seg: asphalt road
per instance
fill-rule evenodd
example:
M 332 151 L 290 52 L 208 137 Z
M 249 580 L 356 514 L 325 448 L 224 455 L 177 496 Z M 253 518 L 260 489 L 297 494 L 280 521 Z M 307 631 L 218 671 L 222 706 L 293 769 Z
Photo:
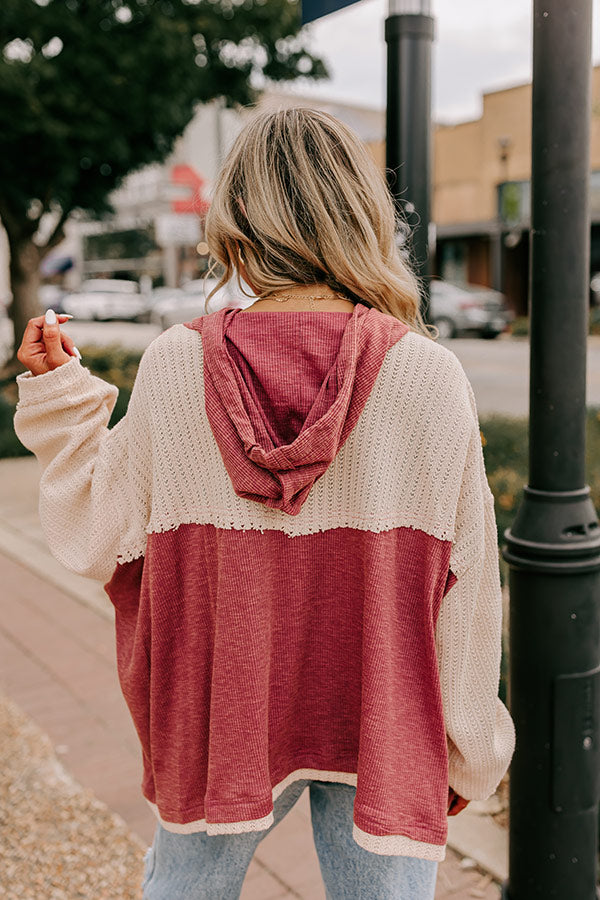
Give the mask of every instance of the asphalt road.
M 458 356 L 473 387 L 480 414 L 500 413 L 513 416 L 527 416 L 529 409 L 529 339 L 515 338 L 505 335 L 494 340 L 468 339 L 455 339 L 444 343 Z M 595 335 L 588 338 L 587 347 L 587 364 L 586 397 L 588 406 L 600 407 L 600 336 Z M 568 366 L 568 360 L 564 355 L 555 362 L 565 370 Z
M 528 413 L 529 401 L 529 340 L 504 335 L 494 340 L 485 340 L 473 338 L 459 338 L 442 342 L 455 353 L 461 362 L 474 389 L 480 415 L 495 413 L 525 417 Z M 64 327 L 81 349 L 87 344 L 106 344 L 117 342 L 133 349 L 143 350 L 160 332 L 159 326 L 122 322 L 97 323 L 93 322 L 70 322 Z M 600 407 L 600 335 L 588 338 L 587 353 L 587 405 Z M 6 321 L 0 324 L 0 343 L 6 342 L 8 334 Z M 556 363 L 565 368 L 569 363 L 564 357 Z

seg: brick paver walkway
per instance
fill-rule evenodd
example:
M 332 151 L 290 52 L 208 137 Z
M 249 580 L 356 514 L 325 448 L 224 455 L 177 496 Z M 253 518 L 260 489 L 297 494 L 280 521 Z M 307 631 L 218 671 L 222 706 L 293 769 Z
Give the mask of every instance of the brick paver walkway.
M 141 770 L 139 744 L 117 681 L 113 626 L 111 618 L 50 584 L 13 559 L 0 553 L 0 688 L 48 733 L 61 759 L 76 779 L 122 816 L 129 826 L 149 844 L 155 821 L 139 790 Z M 261 844 L 249 868 L 241 900 L 279 900 L 283 898 L 325 899 L 310 827 L 308 796 L 306 792 L 292 810 Z M 440 864 L 436 900 L 478 898 L 498 900 L 500 890 L 490 877 L 465 864 L 449 849 L 446 860 Z

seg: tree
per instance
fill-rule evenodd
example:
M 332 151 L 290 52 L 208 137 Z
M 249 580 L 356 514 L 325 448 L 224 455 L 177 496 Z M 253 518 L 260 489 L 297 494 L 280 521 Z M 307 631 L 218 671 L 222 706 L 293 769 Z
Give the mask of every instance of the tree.
M 0 217 L 9 237 L 12 302 L 9 311 L 15 328 L 15 349 L 20 343 L 27 320 L 40 312 L 37 296 L 40 264 L 45 255 L 64 238 L 64 223 L 75 210 L 97 215 L 111 210 L 108 196 L 132 170 L 164 160 L 192 117 L 197 103 L 223 97 L 229 107 L 255 100 L 257 79 L 276 81 L 327 76 L 324 64 L 307 50 L 300 28 L 298 0 L 2 0 L 0 7 L 0 129 L 4 139 L 0 159 Z

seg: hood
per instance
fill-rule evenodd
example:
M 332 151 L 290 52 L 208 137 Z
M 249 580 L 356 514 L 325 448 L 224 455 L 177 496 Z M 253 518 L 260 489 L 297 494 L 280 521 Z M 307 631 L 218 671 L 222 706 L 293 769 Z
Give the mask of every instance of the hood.
M 354 427 L 372 389 L 387 350 L 409 330 L 403 322 L 358 302 L 352 312 L 294 311 L 244 311 L 238 308 L 226 308 L 184 324 L 202 334 L 206 415 L 237 495 L 297 516 L 314 482 L 323 475 Z

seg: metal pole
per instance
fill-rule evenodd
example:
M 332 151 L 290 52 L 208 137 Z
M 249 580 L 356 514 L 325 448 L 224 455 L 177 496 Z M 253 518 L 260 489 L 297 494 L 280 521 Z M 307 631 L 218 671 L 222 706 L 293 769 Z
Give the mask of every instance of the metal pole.
M 398 207 L 404 211 L 412 238 L 410 249 L 412 260 L 418 275 L 423 279 L 425 296 L 422 310 L 425 320 L 429 322 L 429 279 L 431 272 L 431 262 L 428 250 L 429 236 L 431 177 L 431 47 L 434 35 L 434 19 L 429 14 L 429 0 L 390 0 L 390 14 L 385 23 L 385 36 L 387 44 L 387 107 L 386 130 L 386 163 L 389 187 Z M 406 12 L 412 8 L 421 12 Z
M 597 866 L 597 814 L 600 772 L 600 528 L 585 480 L 586 362 L 590 225 L 589 210 L 589 169 L 592 0 L 534 0 L 534 50 L 533 83 L 529 481 L 513 524 L 506 532 L 502 552 L 510 567 L 510 706 L 517 730 L 517 746 L 510 774 L 509 880 L 502 895 L 511 900 L 533 900 L 538 897 L 562 900 L 593 900 L 596 896 Z

